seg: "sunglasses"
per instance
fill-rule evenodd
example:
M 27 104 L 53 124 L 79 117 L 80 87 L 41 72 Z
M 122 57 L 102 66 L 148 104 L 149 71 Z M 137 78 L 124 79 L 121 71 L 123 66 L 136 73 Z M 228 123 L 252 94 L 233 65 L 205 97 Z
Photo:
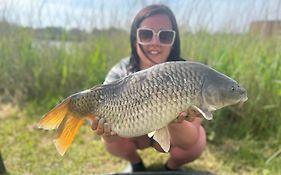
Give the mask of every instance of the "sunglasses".
M 160 42 L 160 45 L 167 46 L 172 46 L 174 42 L 176 33 L 174 30 L 164 29 L 159 30 L 161 31 L 155 32 L 154 30 L 147 28 L 138 28 L 137 31 L 137 40 L 139 44 L 146 45 L 151 44 L 151 42 L 154 36 L 158 38 Z

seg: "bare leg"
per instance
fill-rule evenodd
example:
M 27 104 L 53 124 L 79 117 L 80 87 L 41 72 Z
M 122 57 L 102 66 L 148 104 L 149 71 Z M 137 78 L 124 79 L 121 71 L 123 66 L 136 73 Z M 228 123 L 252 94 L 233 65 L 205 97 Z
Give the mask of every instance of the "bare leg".
M 146 148 L 150 146 L 150 142 L 148 137 L 146 136 L 140 136 L 142 137 L 132 138 L 134 139 L 122 138 L 120 137 L 112 142 L 104 142 L 106 148 L 108 152 L 115 156 L 119 157 L 128 161 L 133 164 L 138 163 L 141 161 L 141 157 L 138 154 L 136 150 L 138 149 L 142 149 Z
M 167 162 L 167 164 L 168 168 L 173 169 L 177 169 L 179 168 L 186 163 L 188 163 L 196 159 L 200 156 L 204 149 L 206 144 L 206 136 L 204 128 L 201 126 L 200 125 L 199 132 L 199 137 L 196 143 L 188 148 L 189 149 L 183 149 L 176 146 L 172 147 L 171 148 L 170 153 L 170 157 Z

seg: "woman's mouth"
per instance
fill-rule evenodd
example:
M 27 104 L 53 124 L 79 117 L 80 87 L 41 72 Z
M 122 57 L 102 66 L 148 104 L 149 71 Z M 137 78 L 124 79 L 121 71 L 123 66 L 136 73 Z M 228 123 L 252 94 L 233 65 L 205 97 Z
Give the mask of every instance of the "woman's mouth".
M 156 55 L 160 54 L 160 52 L 155 50 L 152 50 L 148 52 L 150 55 Z

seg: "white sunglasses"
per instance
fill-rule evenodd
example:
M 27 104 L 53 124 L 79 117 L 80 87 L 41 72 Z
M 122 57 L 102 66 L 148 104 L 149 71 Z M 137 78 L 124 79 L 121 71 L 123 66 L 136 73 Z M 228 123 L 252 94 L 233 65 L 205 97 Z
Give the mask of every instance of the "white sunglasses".
M 160 43 L 160 45 L 167 46 L 172 46 L 174 42 L 176 33 L 174 30 L 168 29 L 162 29 L 157 32 L 149 28 L 138 28 L 137 31 L 137 39 L 138 43 L 143 45 L 147 45 L 151 44 L 153 37 L 157 37 Z

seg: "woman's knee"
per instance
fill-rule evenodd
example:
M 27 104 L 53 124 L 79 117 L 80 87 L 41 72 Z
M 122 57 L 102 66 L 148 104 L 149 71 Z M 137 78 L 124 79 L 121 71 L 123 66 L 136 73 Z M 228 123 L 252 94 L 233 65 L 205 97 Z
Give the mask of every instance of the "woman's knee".
M 192 145 L 187 148 L 181 149 L 183 148 L 177 147 L 171 148 L 170 154 L 173 159 L 182 161 L 187 163 L 188 162 L 192 161 L 198 158 L 202 153 L 206 145 L 206 136 L 204 128 L 201 126 L 200 125 L 199 133 L 199 137 L 197 141 L 194 145 Z
M 195 153 L 197 153 L 198 157 L 201 155 L 205 148 L 206 144 L 206 135 L 205 130 L 201 125 L 199 131 L 199 135 L 198 142 L 194 145 L 194 149 L 193 147 Z

